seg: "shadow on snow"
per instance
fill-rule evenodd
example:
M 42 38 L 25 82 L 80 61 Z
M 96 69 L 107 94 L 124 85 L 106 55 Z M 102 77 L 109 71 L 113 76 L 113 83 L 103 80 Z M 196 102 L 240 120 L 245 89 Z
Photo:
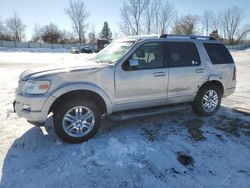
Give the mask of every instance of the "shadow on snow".
M 48 134 L 45 134 L 40 127 L 34 127 L 28 131 L 14 142 L 5 157 L 4 162 L 0 187 L 75 187 L 118 187 L 140 187 L 153 185 L 155 182 L 160 187 L 176 183 L 176 178 L 180 177 L 180 183 L 185 182 L 185 177 L 193 179 L 190 183 L 199 182 L 198 185 L 206 185 L 202 178 L 198 181 L 197 172 L 202 173 L 215 179 L 216 173 L 210 169 L 207 170 L 199 169 L 199 162 L 204 154 L 199 150 L 199 145 L 212 142 L 220 143 L 215 147 L 224 147 L 223 143 L 232 138 L 247 145 L 246 149 L 249 151 L 250 121 L 250 113 L 246 112 L 242 113 L 236 112 L 225 107 L 221 107 L 221 109 L 215 116 L 208 118 L 201 118 L 194 115 L 190 110 L 119 122 L 112 122 L 108 120 L 104 120 L 103 125 L 97 135 L 86 143 L 72 145 L 59 142 L 51 129 Z M 186 167 L 176 161 L 180 152 L 188 153 L 194 157 L 194 166 Z M 246 169 L 238 169 L 237 173 L 244 174 L 244 178 L 250 178 L 250 166 Z

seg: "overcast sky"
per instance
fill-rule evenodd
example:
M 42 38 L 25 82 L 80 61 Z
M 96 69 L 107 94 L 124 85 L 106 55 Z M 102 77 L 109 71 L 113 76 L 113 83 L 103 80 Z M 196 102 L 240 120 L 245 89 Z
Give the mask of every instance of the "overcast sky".
M 32 35 L 34 26 L 35 24 L 39 24 L 41 26 L 48 24 L 52 22 L 58 25 L 60 29 L 72 31 L 71 26 L 71 22 L 65 14 L 64 10 L 68 5 L 68 0 L 0 0 L 0 17 L 2 21 L 11 16 L 12 16 L 14 10 L 16 11 L 26 25 L 27 26 L 26 30 L 27 40 L 29 40 Z M 210 10 L 219 11 L 236 5 L 243 9 L 245 16 L 245 23 L 250 23 L 250 0 L 168 0 L 173 4 L 180 15 L 185 14 L 201 14 L 205 10 Z M 90 16 L 88 20 L 90 27 L 93 23 L 97 32 L 101 30 L 104 21 L 108 21 L 108 22 L 113 33 L 119 31 L 118 25 L 120 17 L 119 12 L 120 8 L 123 4 L 123 0 L 82 0 L 85 2 L 86 6 L 90 13 Z

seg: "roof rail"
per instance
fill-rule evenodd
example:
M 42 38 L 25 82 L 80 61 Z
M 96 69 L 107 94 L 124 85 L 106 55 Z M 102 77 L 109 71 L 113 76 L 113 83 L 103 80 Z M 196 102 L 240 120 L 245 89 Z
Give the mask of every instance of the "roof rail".
M 173 38 L 188 39 L 193 39 L 208 40 L 216 40 L 214 37 L 210 36 L 204 36 L 188 35 L 181 35 L 167 34 L 163 34 L 158 37 L 160 38 Z
M 159 35 L 153 34 L 151 35 L 144 35 L 130 36 L 125 37 L 122 39 L 140 39 L 151 38 L 155 38 L 159 37 Z

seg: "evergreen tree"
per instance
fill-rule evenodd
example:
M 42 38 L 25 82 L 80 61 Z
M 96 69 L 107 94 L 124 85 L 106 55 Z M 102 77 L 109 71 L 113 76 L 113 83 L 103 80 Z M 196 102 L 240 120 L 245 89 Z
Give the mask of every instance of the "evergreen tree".
M 112 40 L 112 33 L 108 25 L 108 22 L 104 22 L 104 25 L 102 30 L 100 34 L 101 39 L 102 38 L 105 38 L 109 40 Z

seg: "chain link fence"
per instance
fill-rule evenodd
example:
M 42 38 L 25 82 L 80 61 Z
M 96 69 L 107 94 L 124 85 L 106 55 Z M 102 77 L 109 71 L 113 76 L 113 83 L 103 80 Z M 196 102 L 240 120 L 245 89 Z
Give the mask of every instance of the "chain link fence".
M 85 46 L 89 46 L 96 51 L 97 47 L 96 45 L 82 44 L 72 45 L 74 44 L 54 44 L 42 43 L 24 42 L 6 41 L 0 41 L 0 47 L 15 48 L 42 48 L 59 49 L 57 48 L 69 49 L 73 47 L 74 46 L 78 47 Z M 250 44 L 240 44 L 242 45 L 226 46 L 229 50 L 244 50 L 248 48 L 250 48 Z
M 45 48 L 56 49 L 60 48 L 69 49 L 76 46 L 76 47 L 87 46 L 85 45 L 92 47 L 90 48 L 95 49 L 97 48 L 96 45 L 82 44 L 72 45 L 74 44 L 54 44 L 42 43 L 24 42 L 6 41 L 0 41 L 0 47 L 15 48 Z

